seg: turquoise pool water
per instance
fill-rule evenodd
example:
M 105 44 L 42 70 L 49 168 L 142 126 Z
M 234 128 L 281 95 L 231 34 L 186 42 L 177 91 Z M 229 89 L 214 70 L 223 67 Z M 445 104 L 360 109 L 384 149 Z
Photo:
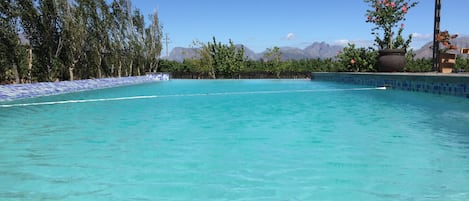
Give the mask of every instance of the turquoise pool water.
M 381 90 L 359 86 L 301 80 L 233 80 L 217 81 L 173 80 L 168 82 L 155 83 L 0 103 L 4 105 L 50 102 L 46 105 L 18 105 L 14 107 L 0 107 L 0 200 L 157 200 L 180 201 L 242 200 L 265 201 L 294 201 L 301 200 L 348 201 L 352 200 L 371 201 L 389 200 L 400 201 L 469 201 L 469 103 L 467 99 L 391 90 Z M 64 100 L 97 100 L 92 102 L 52 104 Z M 120 97 L 142 97 L 137 99 L 114 99 Z

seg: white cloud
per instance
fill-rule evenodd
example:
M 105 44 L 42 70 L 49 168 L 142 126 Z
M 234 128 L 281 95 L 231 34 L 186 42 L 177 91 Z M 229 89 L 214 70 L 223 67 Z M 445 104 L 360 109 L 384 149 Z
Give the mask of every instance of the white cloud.
M 413 33 L 412 36 L 415 40 L 432 40 L 432 34 L 427 34 L 417 33 Z
M 356 40 L 340 39 L 341 40 L 337 40 L 333 43 L 334 45 L 347 46 L 350 42 L 350 44 L 354 44 L 358 47 L 366 47 L 373 46 L 374 44 L 374 42 L 370 40 Z
M 294 33 L 288 33 L 285 37 L 286 40 L 294 40 L 296 37 Z
M 344 39 L 340 39 L 342 40 L 338 40 L 334 41 L 334 44 L 337 45 L 346 46 L 349 42 L 350 44 L 350 40 Z

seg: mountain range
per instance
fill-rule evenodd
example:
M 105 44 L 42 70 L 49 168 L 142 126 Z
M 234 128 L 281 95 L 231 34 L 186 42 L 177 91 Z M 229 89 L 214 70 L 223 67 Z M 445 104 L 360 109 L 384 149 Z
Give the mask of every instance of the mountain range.
M 433 52 L 433 48 L 432 50 L 433 44 L 433 42 L 427 42 L 423 47 L 419 49 L 414 51 L 415 57 L 416 58 L 432 58 Z M 456 45 L 459 48 L 469 48 L 469 37 L 457 37 L 459 38 L 452 39 L 451 42 L 452 45 Z M 460 53 L 461 52 L 457 52 L 458 56 Z
M 303 49 L 292 47 L 280 47 L 281 56 L 282 56 L 281 60 L 296 60 L 314 58 L 321 58 L 321 59 L 334 57 L 338 51 L 343 49 L 343 46 L 334 45 L 330 45 L 324 42 L 314 42 L 313 44 Z M 187 58 L 198 58 L 197 48 L 190 48 L 176 47 L 170 52 L 168 60 L 178 61 L 180 62 Z M 258 60 L 263 58 L 265 51 L 260 53 L 256 53 L 250 49 L 244 46 L 245 54 L 248 59 L 253 60 Z M 240 48 L 242 45 L 237 44 L 236 47 Z
M 342 50 L 345 47 L 337 45 L 331 45 L 324 42 L 315 42 L 303 49 L 292 47 L 280 47 L 280 51 L 282 56 L 282 60 L 289 60 L 312 59 L 318 58 L 323 59 L 328 58 L 332 58 L 336 56 L 338 51 Z M 170 52 L 168 60 L 178 61 L 181 62 L 187 58 L 198 58 L 197 48 L 190 48 L 176 47 Z M 419 49 L 414 50 L 415 58 L 432 58 L 432 42 L 429 42 Z M 460 37 L 452 40 L 452 44 L 453 44 L 460 48 L 469 48 L 469 37 Z M 265 51 L 260 53 L 256 53 L 250 49 L 244 46 L 245 52 L 246 57 L 251 60 L 258 60 L 263 58 Z M 241 45 L 235 45 L 240 49 Z

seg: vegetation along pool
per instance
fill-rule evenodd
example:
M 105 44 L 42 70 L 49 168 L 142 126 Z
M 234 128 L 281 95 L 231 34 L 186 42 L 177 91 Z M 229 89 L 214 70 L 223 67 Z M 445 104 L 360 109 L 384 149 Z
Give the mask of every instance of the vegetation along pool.
M 174 201 L 249 200 L 261 201 L 314 200 L 346 201 L 355 200 L 367 201 L 394 200 L 458 201 L 469 200 L 469 102 L 463 98 L 333 83 L 303 80 L 173 80 L 168 81 L 0 103 L 0 196 L 0 200 L 162 200 Z

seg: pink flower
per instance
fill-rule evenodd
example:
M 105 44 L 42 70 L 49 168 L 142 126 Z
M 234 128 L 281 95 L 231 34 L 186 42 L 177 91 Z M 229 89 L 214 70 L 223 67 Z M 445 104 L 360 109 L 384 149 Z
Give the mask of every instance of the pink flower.
M 390 5 L 393 9 L 396 5 L 395 2 L 391 2 Z
M 403 22 L 401 25 L 401 29 L 404 29 L 405 28 L 405 24 Z
M 387 0 L 383 0 L 383 3 L 386 4 L 387 2 Z
M 357 62 L 353 59 L 352 58 L 350 62 L 352 65 L 356 63 Z
M 405 13 L 407 13 L 408 9 L 406 5 L 405 4 L 402 8 L 402 12 Z

